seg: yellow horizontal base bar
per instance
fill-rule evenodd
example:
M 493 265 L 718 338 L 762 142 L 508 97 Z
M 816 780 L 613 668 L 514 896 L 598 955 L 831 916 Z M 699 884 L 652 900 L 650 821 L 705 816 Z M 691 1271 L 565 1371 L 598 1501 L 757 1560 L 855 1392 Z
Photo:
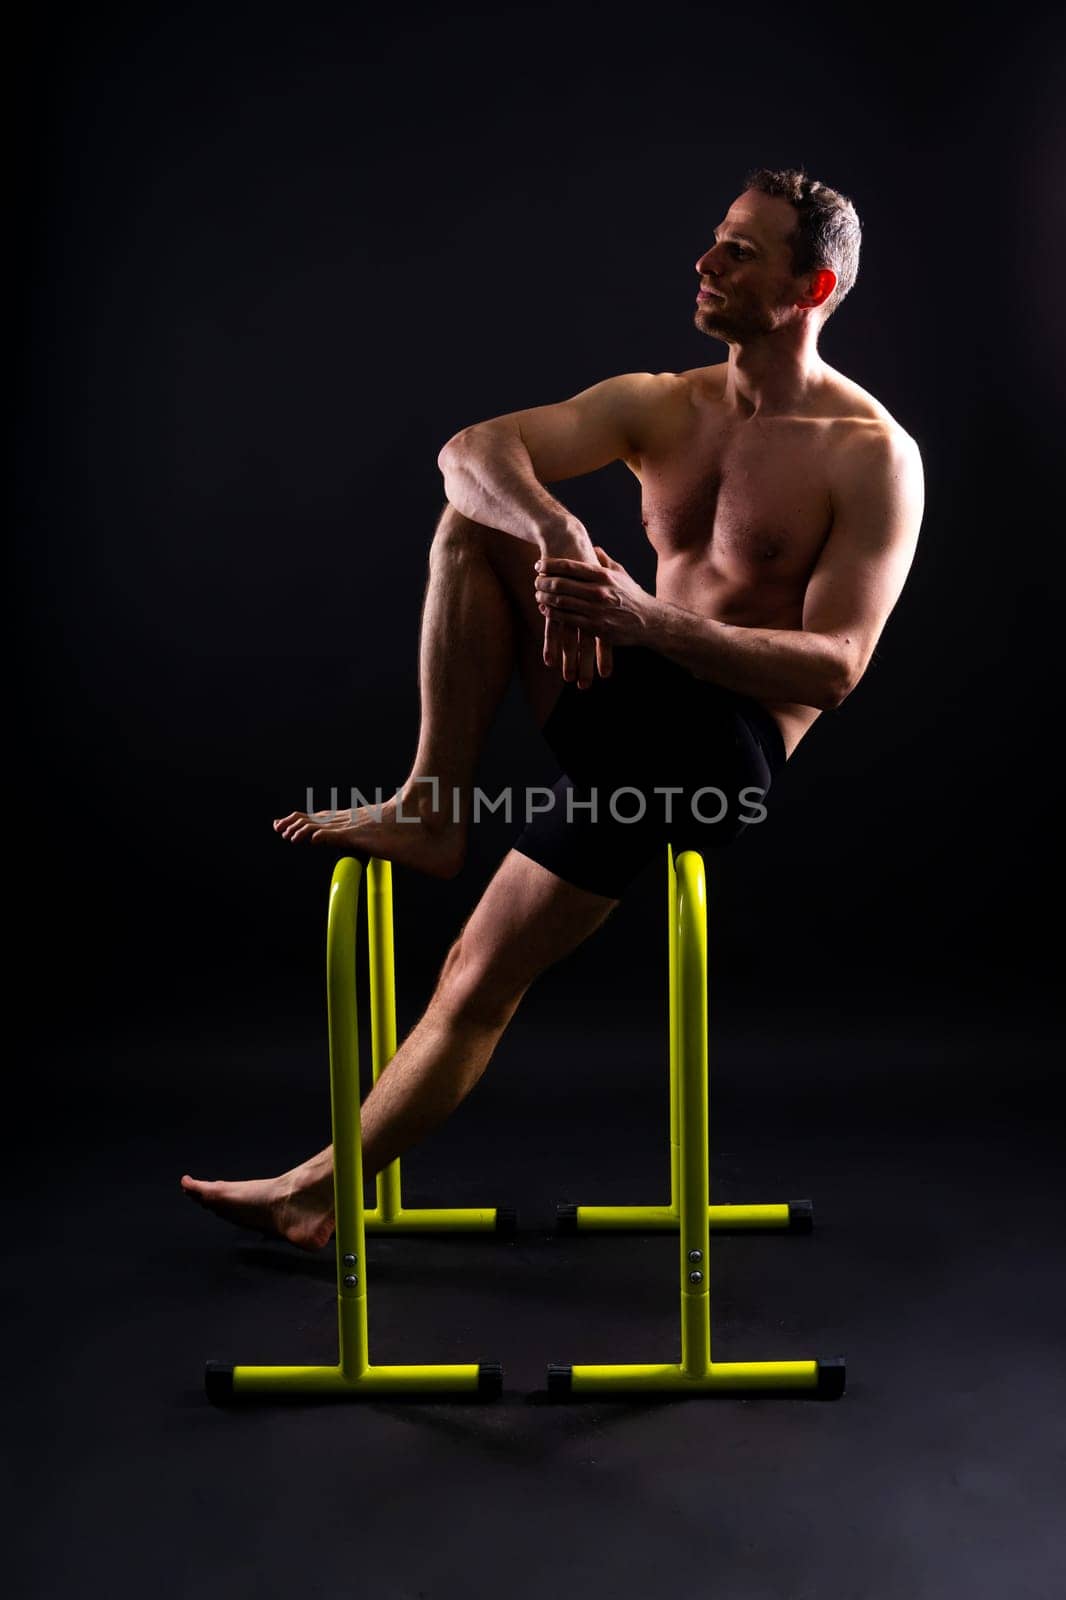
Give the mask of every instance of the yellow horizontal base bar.
M 791 1389 L 816 1390 L 818 1385 L 818 1361 L 712 1363 L 706 1376 L 688 1378 L 678 1364 L 662 1365 L 576 1365 L 572 1367 L 569 1387 L 572 1392 L 599 1393 L 613 1391 L 670 1392 L 687 1395 L 698 1392 L 773 1391 Z
M 680 1225 L 680 1211 L 669 1206 L 577 1206 L 576 1211 L 577 1229 L 627 1229 L 636 1228 L 667 1231 L 677 1230 Z M 713 1229 L 790 1229 L 790 1209 L 787 1203 L 780 1204 L 742 1205 L 712 1205 L 708 1207 L 709 1226 Z
M 480 1366 L 474 1365 L 440 1365 L 370 1366 L 359 1378 L 345 1378 L 339 1366 L 234 1366 L 232 1370 L 232 1391 L 234 1395 L 261 1393 L 344 1396 L 355 1398 L 412 1391 L 422 1392 L 478 1392 Z
M 364 1212 L 364 1225 L 367 1232 L 418 1232 L 451 1231 L 460 1232 L 495 1231 L 497 1227 L 497 1212 L 495 1208 L 482 1209 L 476 1208 L 402 1208 L 391 1216 L 386 1215 L 378 1208 Z

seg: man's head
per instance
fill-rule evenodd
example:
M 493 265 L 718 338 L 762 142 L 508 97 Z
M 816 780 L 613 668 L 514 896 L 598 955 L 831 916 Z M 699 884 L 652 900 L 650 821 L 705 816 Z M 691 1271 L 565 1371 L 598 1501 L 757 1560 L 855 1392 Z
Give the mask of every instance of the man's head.
M 747 174 L 745 191 L 733 202 L 723 222 L 715 229 L 716 241 L 695 264 L 701 284 L 722 296 L 697 303 L 696 324 L 704 331 L 734 344 L 798 320 L 811 322 L 817 333 L 850 290 L 857 275 L 861 235 L 860 221 L 849 198 L 794 169 L 776 170 L 761 168 Z

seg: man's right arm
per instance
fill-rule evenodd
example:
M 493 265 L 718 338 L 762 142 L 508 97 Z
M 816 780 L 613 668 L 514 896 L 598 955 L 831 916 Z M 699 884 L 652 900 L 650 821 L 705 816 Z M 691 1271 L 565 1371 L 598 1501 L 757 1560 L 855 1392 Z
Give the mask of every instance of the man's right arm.
M 445 444 L 438 457 L 448 501 L 472 521 L 500 529 L 538 546 L 542 554 L 563 555 L 579 549 L 588 560 L 593 543 L 583 523 L 544 488 L 545 484 L 593 472 L 615 460 L 639 456 L 659 383 L 653 373 L 632 373 L 609 378 L 560 403 L 515 412 L 464 428 Z

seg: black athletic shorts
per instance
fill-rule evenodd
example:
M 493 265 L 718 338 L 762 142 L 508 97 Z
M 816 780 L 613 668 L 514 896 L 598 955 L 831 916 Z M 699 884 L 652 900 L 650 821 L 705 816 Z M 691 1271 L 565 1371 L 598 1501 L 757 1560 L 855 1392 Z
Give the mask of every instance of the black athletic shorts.
M 567 682 L 542 731 L 563 772 L 552 789 L 553 804 L 530 817 L 512 847 L 574 885 L 618 900 L 649 861 L 664 857 L 669 842 L 675 851 L 723 848 L 766 815 L 762 801 L 787 758 L 783 738 L 773 717 L 756 701 L 700 679 L 661 654 L 641 646 L 615 647 L 613 671 L 606 679 L 595 675 L 587 691 Z M 534 795 L 527 815 L 543 797 Z

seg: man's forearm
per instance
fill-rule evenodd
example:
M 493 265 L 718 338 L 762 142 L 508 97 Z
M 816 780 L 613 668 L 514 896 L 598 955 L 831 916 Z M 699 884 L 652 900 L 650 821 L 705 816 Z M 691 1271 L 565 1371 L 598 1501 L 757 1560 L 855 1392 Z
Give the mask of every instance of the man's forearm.
M 501 529 L 539 547 L 543 553 L 566 552 L 573 548 L 575 532 L 584 531 L 579 519 L 546 490 L 536 477 L 528 451 L 514 427 L 489 423 L 463 430 L 445 445 L 437 460 L 444 479 L 446 498 L 461 514 L 480 524 Z
M 828 710 L 840 704 L 850 689 L 848 666 L 841 643 L 821 634 L 801 630 L 751 628 L 717 622 L 654 597 L 644 643 L 681 665 L 697 677 L 758 700 L 788 701 Z

